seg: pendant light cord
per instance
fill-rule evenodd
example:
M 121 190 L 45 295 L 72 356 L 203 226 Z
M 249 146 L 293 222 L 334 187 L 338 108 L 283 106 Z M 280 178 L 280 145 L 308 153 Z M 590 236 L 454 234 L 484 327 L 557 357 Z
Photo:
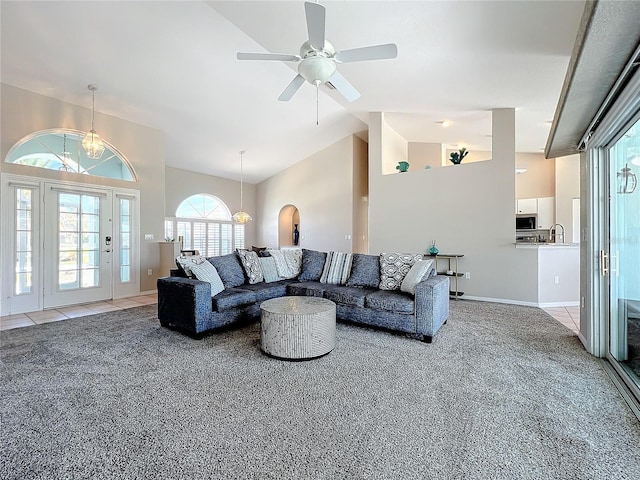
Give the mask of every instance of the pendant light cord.
M 316 82 L 316 126 L 320 125 L 319 124 L 319 84 L 320 83 Z
M 244 211 L 243 208 L 243 156 L 245 152 L 246 151 L 242 151 L 240 152 L 241 158 L 241 202 L 240 211 Z

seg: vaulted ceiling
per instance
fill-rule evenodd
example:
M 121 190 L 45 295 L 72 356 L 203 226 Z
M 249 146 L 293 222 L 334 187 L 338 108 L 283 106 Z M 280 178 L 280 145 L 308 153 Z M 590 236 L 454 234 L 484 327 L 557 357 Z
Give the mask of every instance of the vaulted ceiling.
M 98 85 L 95 110 L 164 131 L 166 140 L 166 164 L 226 178 L 239 178 L 239 150 L 244 150 L 245 179 L 255 184 L 348 135 L 366 134 L 369 112 L 384 112 L 388 123 L 407 140 L 466 145 L 469 149 L 491 150 L 491 108 L 516 107 L 516 151 L 542 153 L 554 113 L 584 7 L 584 1 L 326 1 L 326 36 L 338 50 L 391 42 L 398 45 L 397 59 L 338 65 L 339 71 L 363 95 L 351 104 L 334 91 L 305 84 L 289 103 L 276 100 L 295 75 L 296 64 L 236 60 L 237 51 L 297 53 L 307 36 L 303 1 L 172 1 L 0 2 L 1 40 L 1 82 L 90 108 L 89 82 Z M 441 126 L 445 119 L 453 123 L 448 129 Z

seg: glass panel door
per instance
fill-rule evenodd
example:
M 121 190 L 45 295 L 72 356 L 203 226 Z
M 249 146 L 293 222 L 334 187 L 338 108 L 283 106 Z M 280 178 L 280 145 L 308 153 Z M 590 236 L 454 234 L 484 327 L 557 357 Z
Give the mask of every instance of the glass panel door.
M 637 188 L 638 174 L 640 174 L 640 119 L 623 135 L 617 141 L 609 151 L 609 285 L 609 314 L 608 349 L 609 357 L 627 373 L 631 381 L 640 387 L 640 188 Z
M 47 185 L 47 197 L 45 201 L 45 236 L 46 240 L 45 250 L 52 253 L 45 256 L 45 269 L 46 273 L 44 303 L 44 308 L 110 299 L 112 295 L 111 284 L 113 241 L 112 237 L 111 192 L 95 190 L 80 191 Z

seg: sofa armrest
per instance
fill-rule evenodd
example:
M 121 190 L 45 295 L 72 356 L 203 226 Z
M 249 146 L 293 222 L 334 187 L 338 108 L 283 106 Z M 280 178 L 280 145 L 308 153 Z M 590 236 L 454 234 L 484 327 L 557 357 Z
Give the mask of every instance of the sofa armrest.
M 442 275 L 427 277 L 416 286 L 415 298 L 416 318 L 416 333 L 432 337 L 448 318 L 449 314 L 449 277 Z
M 158 315 L 161 325 L 169 327 L 177 327 L 197 333 L 197 324 L 202 323 L 208 320 L 212 312 L 211 287 L 209 283 L 194 279 L 179 277 L 162 277 L 157 280 L 158 302 Z

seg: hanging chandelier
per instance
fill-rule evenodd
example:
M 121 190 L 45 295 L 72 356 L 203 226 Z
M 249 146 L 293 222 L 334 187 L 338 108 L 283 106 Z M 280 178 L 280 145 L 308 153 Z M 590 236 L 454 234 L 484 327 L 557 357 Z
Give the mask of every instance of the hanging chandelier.
M 232 216 L 233 221 L 240 224 L 245 224 L 252 221 L 252 217 L 248 213 L 243 211 L 243 156 L 245 152 L 244 150 L 239 152 L 240 154 L 240 168 L 241 172 L 240 185 L 240 210 Z
M 87 156 L 94 159 L 99 159 L 102 155 L 105 149 L 104 143 L 100 137 L 95 131 L 94 127 L 95 107 L 95 92 L 98 88 L 94 85 L 89 83 L 88 88 L 92 93 L 92 113 L 91 130 L 87 133 L 82 141 L 82 146 L 85 151 Z

